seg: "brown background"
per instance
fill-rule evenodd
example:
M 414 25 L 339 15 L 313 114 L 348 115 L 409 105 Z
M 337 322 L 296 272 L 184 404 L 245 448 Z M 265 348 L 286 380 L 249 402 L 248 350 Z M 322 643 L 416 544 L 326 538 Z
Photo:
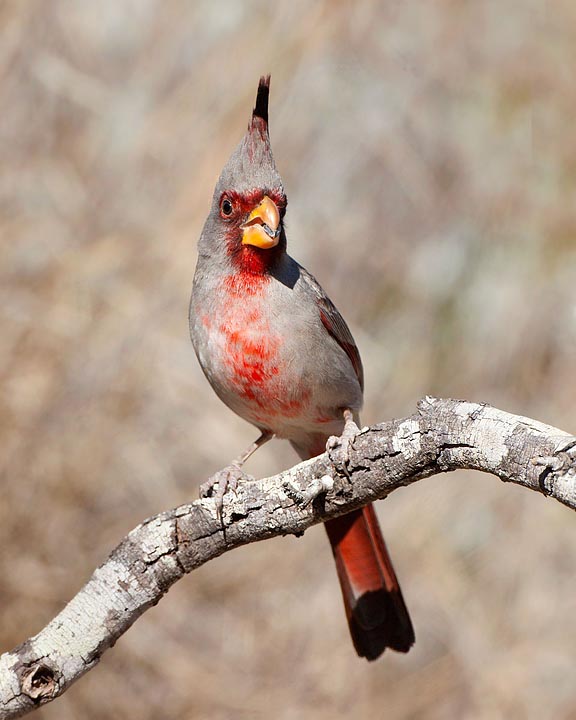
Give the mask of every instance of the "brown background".
M 97 2 L 6 0 L 0 5 L 0 548 L 0 643 L 7 650 L 38 630 L 60 609 L 122 536 L 142 518 L 196 497 L 197 485 L 254 439 L 254 431 L 225 408 L 209 390 L 189 345 L 186 314 L 197 242 L 218 172 L 246 127 L 259 74 L 272 72 L 271 133 L 276 159 L 289 195 L 288 234 L 291 253 L 317 275 L 349 321 L 363 355 L 368 380 L 364 422 L 409 414 L 424 393 L 484 401 L 576 432 L 576 162 L 575 3 L 483 0 L 476 2 L 187 2 L 183 0 L 101 0 Z M 389 654 L 373 665 L 356 659 L 348 639 L 335 574 L 322 530 L 237 550 L 184 579 L 107 654 L 100 665 L 38 718 L 155 718 L 576 718 L 576 524 L 570 512 L 540 496 L 469 473 L 428 480 L 392 496 L 378 506 L 417 629 L 417 646 L 407 657 Z M 275 441 L 250 463 L 249 472 L 266 475 L 293 463 L 292 450 Z

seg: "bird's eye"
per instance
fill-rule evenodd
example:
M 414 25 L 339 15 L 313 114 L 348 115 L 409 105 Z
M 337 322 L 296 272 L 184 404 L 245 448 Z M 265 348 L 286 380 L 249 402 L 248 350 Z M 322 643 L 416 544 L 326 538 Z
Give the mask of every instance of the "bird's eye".
M 233 206 L 231 201 L 227 198 L 224 198 L 221 203 L 221 214 L 224 216 L 228 217 L 232 214 L 233 210 Z

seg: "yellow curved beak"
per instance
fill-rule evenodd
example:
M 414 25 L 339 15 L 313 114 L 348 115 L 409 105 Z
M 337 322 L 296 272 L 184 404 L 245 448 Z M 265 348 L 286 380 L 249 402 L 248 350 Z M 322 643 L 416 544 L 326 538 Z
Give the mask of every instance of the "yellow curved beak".
M 250 245 L 264 249 L 272 248 L 278 244 L 280 236 L 280 214 L 275 202 L 265 195 L 260 203 L 250 214 L 247 220 L 242 226 L 242 244 Z

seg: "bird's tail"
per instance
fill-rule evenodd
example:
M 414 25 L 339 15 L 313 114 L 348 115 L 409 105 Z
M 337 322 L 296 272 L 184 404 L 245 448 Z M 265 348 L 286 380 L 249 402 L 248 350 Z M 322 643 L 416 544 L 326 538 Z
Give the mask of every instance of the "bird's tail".
M 400 652 L 408 652 L 415 639 L 412 623 L 373 508 L 371 504 L 363 508 L 326 523 L 325 527 L 332 547 L 352 639 L 358 655 L 372 661 L 380 656 L 387 647 Z
M 378 521 L 373 505 L 369 504 L 363 508 L 325 523 L 335 560 L 351 636 L 358 655 L 372 661 L 382 654 L 387 647 L 400 652 L 408 652 L 415 640 L 412 624 Z M 299 455 L 312 457 L 313 453 L 293 444 Z

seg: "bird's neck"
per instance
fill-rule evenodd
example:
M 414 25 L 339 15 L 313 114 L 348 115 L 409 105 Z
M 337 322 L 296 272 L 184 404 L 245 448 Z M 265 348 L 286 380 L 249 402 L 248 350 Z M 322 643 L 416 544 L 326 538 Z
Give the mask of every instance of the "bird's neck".
M 273 274 L 275 268 L 279 264 L 282 255 L 286 250 L 280 245 L 270 249 L 263 249 L 248 245 L 241 245 L 237 252 L 232 255 L 232 262 L 235 272 L 241 275 L 252 276 L 263 276 Z

